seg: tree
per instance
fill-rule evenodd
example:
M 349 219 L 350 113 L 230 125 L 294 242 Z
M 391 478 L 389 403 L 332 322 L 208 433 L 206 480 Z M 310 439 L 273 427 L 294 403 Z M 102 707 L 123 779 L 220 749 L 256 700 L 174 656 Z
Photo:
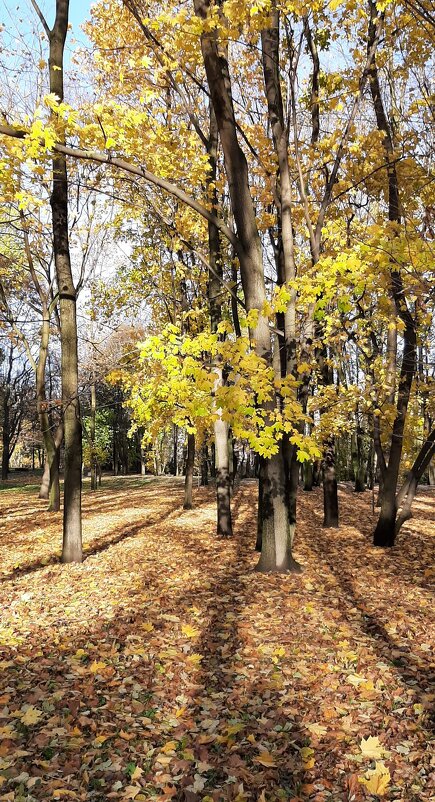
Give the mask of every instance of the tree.
M 68 223 L 68 178 L 66 161 L 62 154 L 54 153 L 52 160 L 52 188 L 50 201 L 52 213 L 53 248 L 59 298 L 62 384 L 62 401 L 64 428 L 65 462 L 62 562 L 80 562 L 82 558 L 81 483 L 82 448 L 82 433 L 78 387 L 78 357 L 76 303 L 76 288 L 74 284 L 71 266 Z M 56 0 L 56 13 L 53 28 L 50 29 L 36 1 L 31 2 L 37 13 L 49 42 L 49 91 L 61 104 L 64 99 L 64 80 L 63 67 L 64 49 L 68 26 L 68 14 L 69 0 Z M 59 141 L 64 141 L 60 119 Z

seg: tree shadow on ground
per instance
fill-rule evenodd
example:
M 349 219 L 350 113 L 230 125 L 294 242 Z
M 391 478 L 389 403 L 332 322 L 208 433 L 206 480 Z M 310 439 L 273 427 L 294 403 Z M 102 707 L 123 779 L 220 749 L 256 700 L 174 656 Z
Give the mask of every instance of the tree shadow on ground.
M 318 800 L 328 786 L 333 790 L 324 799 L 349 802 L 342 754 L 354 750 L 361 737 L 373 734 L 368 721 L 361 725 L 352 739 L 346 729 L 344 742 L 337 741 L 340 728 L 337 721 L 320 744 L 306 727 L 322 719 L 321 706 L 333 704 L 327 699 L 331 677 L 324 668 L 338 644 L 324 645 L 311 625 L 311 591 L 304 578 L 253 573 L 256 522 L 252 515 L 252 486 L 240 490 L 233 508 L 235 531 L 244 535 L 222 543 L 213 536 L 213 507 L 204 514 L 208 492 L 200 492 L 202 517 L 195 525 L 195 511 L 157 519 L 152 542 L 148 540 L 152 527 L 140 524 L 132 538 L 126 530 L 124 539 L 89 556 L 82 565 L 53 567 L 49 576 L 41 572 L 42 588 L 38 605 L 48 611 L 51 629 L 45 620 L 35 622 L 27 642 L 5 649 L 1 676 L 11 713 L 30 703 L 44 712 L 40 722 L 27 728 L 18 727 L 18 738 L 4 739 L 2 755 L 17 755 L 7 790 L 24 771 L 37 780 L 30 793 L 37 800 L 53 799 L 53 789 L 69 790 L 74 798 L 95 802 L 128 798 L 128 787 L 148 797 L 179 802 L 200 802 L 207 794 L 216 802 L 274 799 Z M 327 565 L 341 590 L 336 601 L 344 621 L 355 604 L 352 592 L 338 583 L 326 532 L 320 535 L 311 565 Z M 300 751 L 309 744 L 315 747 L 317 774 Z M 317 531 L 305 538 L 305 554 L 310 554 Z M 120 582 L 110 596 L 111 573 L 119 572 Z M 426 800 L 403 787 L 407 802 Z M 366 637 L 378 649 L 380 639 L 367 628 Z M 335 698 L 344 706 L 345 692 L 339 687 Z M 79 605 L 84 588 L 88 592 L 87 604 Z M 140 778 L 132 779 L 135 766 L 142 770 Z M 75 617 L 68 621 L 68 604 Z
M 359 621 L 361 629 L 371 639 L 380 658 L 388 662 L 399 675 L 403 684 L 414 691 L 418 702 L 432 698 L 435 691 L 435 672 L 428 672 L 426 663 L 422 663 L 412 651 L 410 646 L 403 645 L 403 638 L 393 638 L 377 613 L 370 611 L 370 602 L 358 592 L 355 579 L 355 568 L 362 559 L 356 543 L 352 560 L 351 549 L 348 545 L 346 563 L 338 559 L 337 543 L 333 543 L 327 531 L 319 529 L 309 545 L 311 553 L 328 566 L 340 589 L 339 606 L 345 616 L 349 609 L 356 608 L 359 613 Z M 433 703 L 429 708 L 430 718 L 430 727 L 432 730 L 435 722 Z M 374 604 L 376 604 L 377 589 L 373 586 Z M 371 559 L 368 554 L 366 560 Z

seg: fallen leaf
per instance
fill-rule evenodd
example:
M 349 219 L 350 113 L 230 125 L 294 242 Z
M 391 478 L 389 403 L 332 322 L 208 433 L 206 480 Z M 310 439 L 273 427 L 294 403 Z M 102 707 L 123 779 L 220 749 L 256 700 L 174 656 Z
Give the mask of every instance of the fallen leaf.
M 370 736 L 366 739 L 363 738 L 360 743 L 360 748 L 362 753 L 364 757 L 368 757 L 373 759 L 382 758 L 385 754 L 385 749 L 379 741 L 379 738 Z
M 370 794 L 374 794 L 378 796 L 384 796 L 391 779 L 390 771 L 385 765 L 383 761 L 378 761 L 375 765 L 375 769 L 371 769 L 367 770 L 364 776 L 359 778 L 359 782 L 362 783 Z

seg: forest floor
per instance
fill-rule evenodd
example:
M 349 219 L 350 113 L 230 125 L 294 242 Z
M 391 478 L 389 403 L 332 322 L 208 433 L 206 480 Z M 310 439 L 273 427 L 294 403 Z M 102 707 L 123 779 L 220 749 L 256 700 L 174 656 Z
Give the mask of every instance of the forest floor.
M 321 492 L 301 493 L 295 555 L 305 568 L 301 575 L 262 575 L 252 571 L 259 557 L 254 553 L 256 482 L 243 482 L 234 499 L 235 539 L 223 543 L 214 537 L 215 517 L 213 488 L 195 490 L 195 510 L 181 511 L 182 483 L 173 480 L 105 479 L 102 489 L 84 496 L 85 561 L 80 565 L 59 564 L 61 515 L 46 513 L 33 488 L 11 487 L 0 492 L 0 800 L 19 802 L 38 800 L 179 800 L 183 802 L 301 802 L 352 802 L 383 799 L 425 802 L 435 798 L 435 760 L 431 730 L 435 676 L 432 585 L 434 577 L 435 491 L 419 492 L 413 518 L 403 529 L 397 546 L 391 551 L 374 550 L 369 539 L 374 521 L 370 493 L 354 495 L 350 487 L 340 487 L 341 529 L 323 531 Z

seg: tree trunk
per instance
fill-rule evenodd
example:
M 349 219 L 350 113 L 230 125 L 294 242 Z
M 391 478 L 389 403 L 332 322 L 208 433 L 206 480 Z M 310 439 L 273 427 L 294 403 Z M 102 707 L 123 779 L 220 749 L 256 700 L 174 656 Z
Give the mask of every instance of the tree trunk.
M 206 444 L 204 444 L 201 450 L 201 486 L 208 486 L 208 449 Z
M 263 519 L 263 503 L 264 481 L 264 470 L 265 460 L 261 456 L 259 459 L 258 480 L 258 498 L 257 521 L 257 526 L 256 551 L 262 552 Z
M 231 482 L 228 446 L 228 424 L 221 418 L 221 409 L 216 409 L 217 416 L 213 425 L 214 433 L 214 448 L 216 487 L 216 501 L 217 537 L 228 538 L 232 536 L 231 497 Z M 208 280 L 208 296 L 211 332 L 216 333 L 222 318 L 221 280 L 223 276 L 223 270 L 219 229 L 209 220 L 208 226 L 209 261 L 210 265 Z M 214 211 L 216 214 L 218 203 L 216 184 L 217 171 L 218 139 L 219 134 L 216 116 L 212 104 L 210 104 L 209 113 L 209 136 L 208 143 L 209 171 L 207 179 L 207 188 Z M 224 384 L 224 377 L 221 365 L 217 364 L 215 370 L 216 379 L 214 388 L 214 392 Z
M 383 489 L 381 509 L 378 521 L 373 536 L 373 545 L 383 547 L 393 547 L 395 540 L 395 530 L 397 509 L 396 500 L 396 488 L 397 482 L 392 481 L 391 473 L 386 478 Z
M 9 471 L 9 467 L 10 431 L 10 410 L 9 406 L 10 396 L 10 391 L 9 386 L 6 386 L 3 397 L 3 419 L 2 442 L 2 480 L 5 481 L 8 479 Z
M 96 444 L 96 390 L 95 379 L 94 377 L 90 388 L 91 394 L 91 405 L 90 428 L 91 473 L 91 490 L 93 491 L 97 489 L 97 467 Z
M 175 424 L 173 424 L 173 432 L 172 430 L 173 438 L 173 452 L 172 471 L 173 475 L 177 477 L 178 471 L 178 426 Z
M 314 484 L 314 467 L 312 461 L 308 461 L 303 464 L 304 485 L 302 490 L 306 491 L 312 491 Z
M 384 481 L 380 515 L 374 532 L 373 541 L 375 546 L 388 547 L 394 546 L 397 508 L 396 495 L 406 418 L 412 384 L 417 365 L 417 347 L 416 324 L 407 304 L 406 293 L 401 274 L 396 262 L 392 262 L 390 273 L 390 293 L 395 306 L 396 314 L 400 319 L 403 327 L 403 347 L 402 362 L 398 386 L 395 418 L 393 422 L 390 451 L 387 466 L 379 437 L 375 438 L 380 466 Z M 392 130 L 385 111 L 375 57 L 373 57 L 369 75 L 370 90 L 377 123 L 378 130 L 383 133 L 383 143 L 387 172 L 388 194 L 388 221 L 394 224 L 393 236 L 397 235 L 397 230 L 401 223 L 399 185 L 394 156 L 394 147 Z M 371 0 L 368 49 L 374 41 L 378 11 L 375 1 Z M 392 361 L 394 354 L 394 343 L 388 338 L 388 372 L 393 373 Z
M 231 498 L 231 481 L 229 465 L 228 440 L 228 424 L 219 417 L 214 424 L 215 446 L 216 474 L 217 516 L 217 534 L 219 537 L 228 538 L 232 536 Z
M 366 474 L 366 459 L 364 458 L 363 437 L 362 432 L 358 426 L 355 438 L 356 443 L 355 461 L 354 465 L 355 483 L 355 492 L 364 492 L 366 488 L 365 478 Z
M 144 476 L 146 475 L 146 454 L 145 450 L 143 446 L 142 445 L 140 450 L 141 466 L 141 475 Z
M 77 338 L 76 293 L 72 275 L 69 245 L 68 220 L 68 178 L 65 158 L 56 154 L 52 160 L 53 183 L 50 201 L 52 211 L 53 247 L 59 297 L 61 332 L 61 357 L 62 399 L 65 435 L 64 504 L 62 562 L 82 562 L 82 552 L 81 492 L 82 488 L 81 466 L 82 462 L 82 430 L 80 408 L 78 393 L 78 359 Z M 54 26 L 49 35 L 50 52 L 49 59 L 50 92 L 55 95 L 60 101 L 64 101 L 63 74 L 63 55 L 68 26 L 68 0 L 56 0 L 56 14 Z
M 260 559 L 256 567 L 256 571 L 269 572 L 277 572 L 300 571 L 300 567 L 294 560 L 292 556 L 292 547 L 295 525 L 290 523 L 288 510 L 285 465 L 281 446 L 280 451 L 268 459 L 264 461 L 264 474 L 261 504 L 262 508 L 262 530 L 261 534 L 262 546 Z
M 218 30 L 214 27 L 201 33 L 201 46 L 206 74 L 221 141 L 233 213 L 238 235 L 237 255 L 239 259 L 241 276 L 247 311 L 258 309 L 258 322 L 252 333 L 258 355 L 264 358 L 267 364 L 272 367 L 272 352 L 269 322 L 262 312 L 266 298 L 262 248 L 257 226 L 255 212 L 249 184 L 247 161 L 238 141 L 231 89 L 231 81 L 224 45 L 218 41 Z M 262 553 L 257 570 L 291 570 L 293 566 L 285 483 L 284 461 L 281 447 L 276 454 L 266 461 L 263 500 L 263 514 Z M 210 0 L 194 0 L 195 11 L 202 20 L 206 20 L 210 7 Z M 265 412 L 274 410 L 276 399 L 265 404 Z
M 334 439 L 331 435 L 325 443 L 324 448 L 323 471 L 324 507 L 324 514 L 323 527 L 328 528 L 338 528 L 339 522 L 337 484 L 335 468 L 335 448 Z
M 195 435 L 192 433 L 188 433 L 187 444 L 187 453 L 185 473 L 184 498 L 183 509 L 187 510 L 192 509 L 192 493 L 194 469 L 195 451 Z
M 416 459 L 396 497 L 396 505 L 397 509 L 401 508 L 397 517 L 395 528 L 395 537 L 399 532 L 401 527 L 408 519 L 412 517 L 411 508 L 419 482 L 424 473 L 430 464 L 435 452 L 435 428 L 427 436 L 425 441 Z

